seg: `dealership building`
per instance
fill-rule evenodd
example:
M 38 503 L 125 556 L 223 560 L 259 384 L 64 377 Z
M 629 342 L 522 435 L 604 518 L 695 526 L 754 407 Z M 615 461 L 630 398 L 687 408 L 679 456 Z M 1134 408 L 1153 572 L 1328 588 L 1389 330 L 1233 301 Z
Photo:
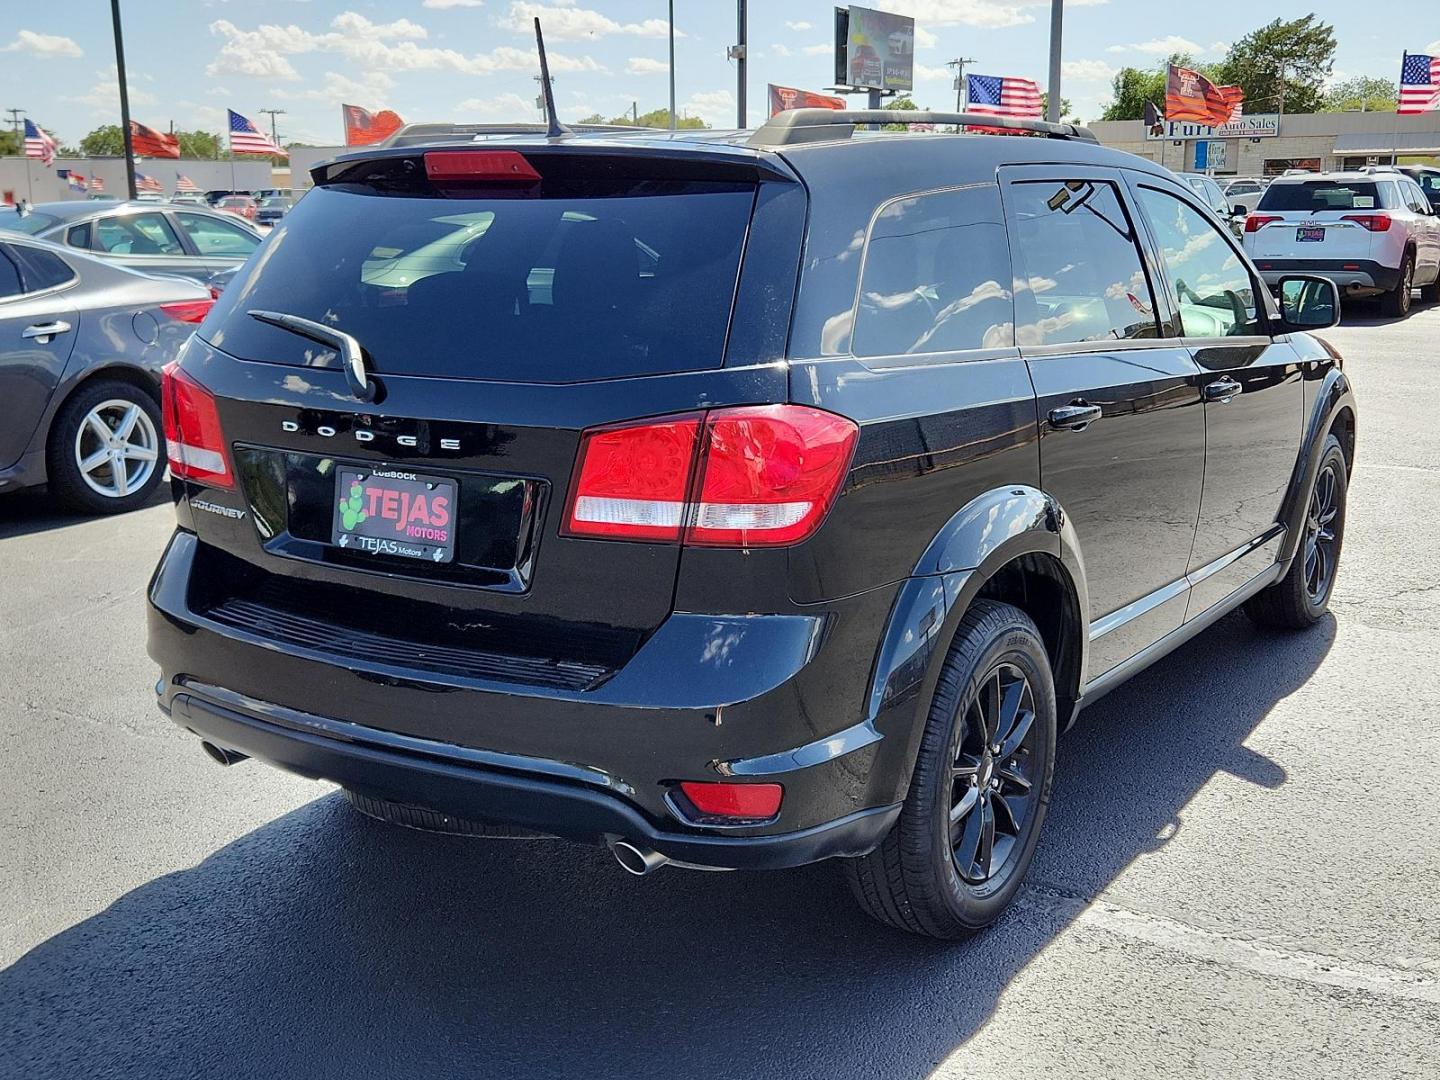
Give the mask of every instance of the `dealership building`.
M 1378 164 L 1440 164 L 1440 112 L 1411 115 L 1376 112 L 1334 112 L 1309 114 L 1254 114 L 1218 129 L 1185 122 L 1167 122 L 1150 129 L 1141 121 L 1101 121 L 1089 125 L 1103 144 L 1143 156 L 1176 171 L 1212 172 L 1217 175 L 1276 176 L 1290 169 L 1326 170 L 1349 169 Z

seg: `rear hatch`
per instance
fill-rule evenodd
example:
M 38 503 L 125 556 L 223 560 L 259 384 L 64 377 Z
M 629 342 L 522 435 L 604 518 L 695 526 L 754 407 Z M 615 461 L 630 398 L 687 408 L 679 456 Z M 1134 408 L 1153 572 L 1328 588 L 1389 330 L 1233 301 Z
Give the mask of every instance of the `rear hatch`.
M 1276 182 L 1269 187 L 1246 224 L 1253 258 L 1259 263 L 1266 259 L 1370 260 L 1378 223 L 1385 218 L 1379 184 L 1372 180 L 1315 179 L 1298 182 Z
M 330 165 L 224 293 L 184 359 L 185 374 L 213 393 L 247 519 L 206 512 L 193 513 L 207 567 L 191 603 L 219 620 L 291 645 L 463 679 L 494 679 L 583 691 L 616 670 L 671 612 L 680 544 L 569 537 L 561 524 L 583 431 L 598 426 L 735 404 L 785 401 L 785 373 L 752 333 L 731 330 L 757 208 L 776 185 L 798 193 L 799 185 L 747 151 L 692 153 L 543 146 L 498 151 L 383 151 Z M 354 337 L 367 390 L 345 371 L 340 347 L 252 316 L 253 311 L 299 318 Z M 790 297 L 765 291 L 787 323 Z M 790 239 L 792 269 L 799 256 L 799 226 Z

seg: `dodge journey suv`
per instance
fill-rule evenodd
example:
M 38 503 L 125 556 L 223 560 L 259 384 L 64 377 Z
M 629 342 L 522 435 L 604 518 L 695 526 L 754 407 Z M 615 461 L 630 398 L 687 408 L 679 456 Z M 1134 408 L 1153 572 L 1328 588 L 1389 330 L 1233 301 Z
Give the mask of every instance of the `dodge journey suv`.
M 1266 626 L 1305 628 L 1324 614 L 1337 576 L 1356 410 L 1338 354 L 1308 331 L 1333 324 L 1339 301 L 1328 279 L 1283 277 L 1274 296 L 1195 191 L 1161 167 L 1097 145 L 1083 128 L 955 114 L 908 114 L 908 122 L 1015 127 L 1020 137 L 855 130 L 896 114 L 798 109 L 749 132 L 538 134 L 427 130 L 316 166 L 313 186 L 224 293 L 164 380 L 164 416 L 180 520 L 149 588 L 149 653 L 160 666 L 159 705 L 224 765 L 250 758 L 341 785 L 359 811 L 397 824 L 474 834 L 519 829 L 609 846 L 623 867 L 779 868 L 835 858 L 871 915 L 910 932 L 954 939 L 990 923 L 1016 894 L 1042 832 L 1060 734 L 1088 704 L 1240 605 Z

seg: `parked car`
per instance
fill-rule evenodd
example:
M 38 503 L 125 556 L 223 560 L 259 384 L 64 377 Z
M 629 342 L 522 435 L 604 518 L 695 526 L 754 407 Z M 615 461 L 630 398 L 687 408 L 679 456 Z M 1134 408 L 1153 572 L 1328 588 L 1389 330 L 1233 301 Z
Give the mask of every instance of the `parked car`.
M 1399 171 L 1413 179 L 1425 194 L 1432 208 L 1440 212 L 1440 168 L 1429 166 L 1402 166 Z
M 237 195 L 231 195 L 222 198 L 215 205 L 215 210 L 239 216 L 250 222 L 255 221 L 257 214 L 257 203 L 251 196 Z
M 154 204 L 163 203 L 167 201 L 166 197 L 163 194 L 155 192 L 140 192 L 136 196 L 134 201 L 139 203 Z
M 170 198 L 171 203 L 176 205 L 199 206 L 204 206 L 208 205 L 201 194 L 197 192 L 178 192 Z
M 0 425 L 0 493 L 47 483 L 53 495 L 71 509 L 93 513 L 120 512 L 145 504 L 164 473 L 167 459 L 159 403 L 160 374 L 211 307 L 211 298 L 201 286 L 182 278 L 151 276 L 43 241 L 0 232 L 0 397 L 6 422 Z
M 1414 287 L 1419 286 L 1425 302 L 1440 302 L 1440 220 L 1415 181 L 1402 173 L 1388 171 L 1287 175 L 1274 180 L 1245 222 L 1244 245 L 1268 284 L 1276 284 L 1286 275 L 1296 273 L 1322 274 L 1336 282 L 1348 297 L 1381 296 L 1385 312 L 1395 317 L 1410 312 Z
M 521 828 L 608 845 L 624 869 L 783 867 L 837 857 L 867 912 L 907 931 L 952 939 L 990 923 L 1016 894 L 1034 852 L 1053 787 L 1057 737 L 1087 705 L 1239 606 L 1264 625 L 1306 628 L 1324 616 L 1335 581 L 1355 439 L 1355 400 L 1333 347 L 1307 333 L 1338 318 L 1338 291 L 1323 277 L 1286 276 L 1276 300 L 1195 190 L 1151 162 L 1097 145 L 1084 128 L 1009 121 L 1043 137 L 851 135 L 868 114 L 796 109 L 753 132 L 446 140 L 357 150 L 314 170 L 315 186 L 285 220 L 285 241 L 239 271 L 166 379 L 178 525 L 151 583 L 148 641 L 160 707 L 225 765 L 250 757 L 343 786 L 360 812 L 415 827 L 475 833 Z M 405 286 L 378 265 L 433 251 Z M 1268 662 L 1263 638 L 1236 665 Z
M 224 189 L 213 189 L 205 192 L 203 197 L 208 206 L 214 207 L 223 197 L 234 195 L 239 195 L 252 196 L 254 193 L 250 191 L 240 191 Z
M 1232 213 L 1249 213 L 1254 210 L 1267 185 L 1254 178 L 1237 178 L 1226 186 L 1224 193 L 1232 208 Z
M 259 202 L 272 198 L 288 198 L 293 199 L 295 194 L 293 189 L 289 188 L 263 188 L 252 193 L 255 199 Z
M 1220 220 L 1228 222 L 1232 213 L 1230 205 L 1224 191 L 1216 181 L 1208 175 L 1196 173 L 1181 173 L 1180 175 L 1195 191 Z
M 93 202 L 77 200 L 36 205 L 26 213 L 7 208 L 0 209 L 0 230 L 12 230 L 53 241 L 141 271 L 182 275 L 202 282 L 218 271 L 242 264 L 262 241 L 251 225 L 230 215 L 196 207 L 159 206 L 132 202 Z
M 293 200 L 288 197 L 275 196 L 264 199 L 259 205 L 255 212 L 255 221 L 257 225 L 264 225 L 273 226 L 283 219 L 293 206 Z

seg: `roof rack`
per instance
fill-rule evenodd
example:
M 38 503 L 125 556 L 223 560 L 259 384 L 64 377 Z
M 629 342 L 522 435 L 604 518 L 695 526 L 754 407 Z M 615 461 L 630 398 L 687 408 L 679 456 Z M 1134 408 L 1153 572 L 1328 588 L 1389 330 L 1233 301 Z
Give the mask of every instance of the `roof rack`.
M 817 142 L 849 139 L 858 125 L 921 124 L 969 126 L 1006 129 L 1054 138 L 1098 143 L 1096 136 L 1087 128 L 1079 125 L 961 112 L 942 112 L 899 110 L 833 110 L 821 108 L 803 108 L 782 112 L 768 119 L 748 140 L 748 145 L 757 148 L 771 148 Z
M 464 139 L 468 140 L 480 136 L 526 134 L 547 134 L 548 125 L 541 123 L 462 124 L 439 122 L 406 124 L 377 145 L 384 147 L 401 147 Z M 659 129 L 638 128 L 630 125 L 586 124 L 581 123 L 568 126 L 576 132 L 640 132 Z

